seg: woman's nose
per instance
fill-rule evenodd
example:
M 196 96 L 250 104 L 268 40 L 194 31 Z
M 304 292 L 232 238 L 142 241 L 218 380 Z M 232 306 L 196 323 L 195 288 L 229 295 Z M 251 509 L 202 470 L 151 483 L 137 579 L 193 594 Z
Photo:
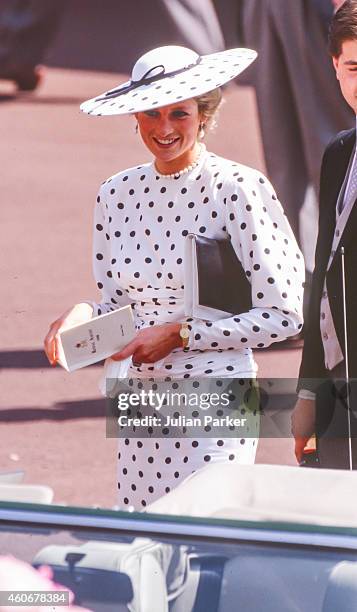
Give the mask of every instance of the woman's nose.
M 171 134 L 173 130 L 173 127 L 170 119 L 168 118 L 162 117 L 159 122 L 157 126 L 157 130 L 158 132 L 161 136 L 165 136 Z

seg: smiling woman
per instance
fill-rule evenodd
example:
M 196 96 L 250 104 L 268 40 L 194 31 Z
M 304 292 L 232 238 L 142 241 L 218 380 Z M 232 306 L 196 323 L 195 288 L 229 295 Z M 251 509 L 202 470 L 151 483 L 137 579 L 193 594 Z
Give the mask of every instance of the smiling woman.
M 204 392 L 209 398 L 214 417 L 229 417 L 229 409 L 211 402 L 219 389 L 231 395 L 229 378 L 237 378 L 249 388 L 250 380 L 257 375 L 252 351 L 296 334 L 301 327 L 303 260 L 273 187 L 261 173 L 208 152 L 202 142 L 205 129 L 213 120 L 221 99 L 220 86 L 234 78 L 255 59 L 255 51 L 237 49 L 201 57 L 189 49 L 178 47 L 165 47 L 148 52 L 135 63 L 130 81 L 84 103 L 81 110 L 94 115 L 132 114 L 136 117 L 143 142 L 154 158 L 152 162 L 122 171 L 106 180 L 100 188 L 95 209 L 94 234 L 94 274 L 102 296 L 101 303 L 80 303 L 60 317 L 52 326 L 45 342 L 50 363 L 56 363 L 56 337 L 61 326 L 131 304 L 135 315 L 137 334 L 134 340 L 105 363 L 106 379 L 128 378 L 133 392 L 162 380 L 169 395 L 185 380 L 185 395 L 197 394 L 204 377 Z M 183 426 L 179 432 L 165 426 L 154 435 L 150 425 L 145 439 L 138 439 L 134 429 L 129 429 L 119 448 L 119 502 L 122 507 L 141 509 L 176 486 L 183 479 L 210 462 L 254 463 L 260 419 L 256 410 L 239 405 L 237 416 L 248 422 L 244 432 L 237 430 L 235 437 L 223 436 L 209 438 L 190 433 Z M 184 307 L 184 257 L 186 236 L 192 232 L 205 238 L 229 239 L 251 285 L 252 309 L 215 321 L 186 317 Z M 175 422 L 198 417 L 202 408 L 187 403 L 176 407 L 172 415 Z M 130 407 L 130 418 L 150 417 L 152 406 Z
M 153 110 L 136 113 L 139 129 L 143 142 L 154 156 L 156 169 L 164 175 L 178 172 L 195 162 L 201 149 L 197 139 L 204 118 L 199 111 L 197 102 L 193 98 L 183 102 Z
M 221 89 L 216 89 L 200 96 L 171 105 L 138 113 L 135 113 L 143 142 L 155 157 L 156 169 L 163 174 L 177 173 L 182 172 L 182 168 L 190 166 L 197 160 L 202 150 L 198 142 L 198 138 L 204 138 L 206 127 L 213 122 L 214 117 L 222 98 Z

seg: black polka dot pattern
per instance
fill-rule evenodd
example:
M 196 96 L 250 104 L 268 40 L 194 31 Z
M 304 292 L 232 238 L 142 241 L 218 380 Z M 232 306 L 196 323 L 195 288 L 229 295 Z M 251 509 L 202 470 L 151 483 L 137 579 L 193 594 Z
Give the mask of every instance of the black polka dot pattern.
M 184 72 L 158 81 L 154 81 L 138 88 L 133 89 L 123 95 L 115 97 L 103 94 L 85 102 L 80 107 L 82 111 L 91 115 L 103 115 L 126 114 L 166 105 L 201 94 L 221 86 L 238 75 L 243 70 L 255 59 L 256 53 L 247 49 L 233 49 L 222 52 L 202 56 L 200 63 L 190 69 L 188 74 Z M 121 84 L 125 87 L 129 82 Z M 119 85 L 113 89 L 120 89 Z
M 259 425 L 259 418 L 252 412 L 248 415 L 246 409 L 240 408 L 239 415 L 248 419 L 252 437 L 246 438 L 236 437 L 219 439 L 213 438 L 172 437 L 172 431 L 169 426 L 162 429 L 162 438 L 150 437 L 144 439 L 128 438 L 119 438 L 118 467 L 118 500 L 121 508 L 141 510 L 144 506 L 148 505 L 174 488 L 184 479 L 194 472 L 209 464 L 223 462 L 238 462 L 248 463 L 253 462 L 256 450 L 256 441 Z M 205 391 L 217 392 L 217 382 L 224 390 L 230 383 L 223 378 L 205 382 Z M 198 409 L 189 410 L 178 407 L 172 415 L 175 420 L 184 415 L 188 417 L 197 418 L 200 414 Z M 134 392 L 139 391 L 143 385 L 140 379 L 129 379 L 130 386 Z M 212 414 L 218 417 L 231 416 L 231 408 L 214 410 Z M 200 387 L 200 381 L 192 381 L 186 389 L 187 394 Z M 251 382 L 246 379 L 240 379 L 241 390 L 250 388 Z M 134 418 L 143 414 L 142 409 L 130 409 L 130 415 Z M 178 384 L 167 378 L 167 388 L 177 389 Z M 153 383 L 151 389 L 157 389 L 157 385 Z M 211 428 L 206 426 L 205 431 L 209 432 Z M 149 389 L 146 381 L 145 388 Z M 236 397 L 231 396 L 233 402 Z M 184 433 L 185 427 L 180 429 Z
M 253 309 L 213 322 L 189 318 L 190 334 L 188 351 L 176 350 L 161 361 L 154 364 L 130 365 L 129 374 L 135 378 L 196 378 L 200 376 L 223 376 L 252 375 L 255 369 L 251 348 L 264 348 L 275 342 L 296 334 L 301 323 L 303 259 L 295 257 L 299 252 L 279 202 L 272 198 L 273 190 L 269 182 L 256 171 L 206 152 L 196 168 L 176 180 L 158 176 L 152 163 L 118 173 L 102 185 L 95 208 L 93 263 L 97 285 L 102 294 L 102 303 L 95 305 L 95 315 L 132 303 L 137 329 L 185 319 L 183 304 L 184 288 L 184 238 L 190 231 L 209 237 L 230 238 L 252 286 Z M 174 487 L 194 470 L 216 460 L 239 461 L 241 448 L 250 448 L 252 458 L 256 449 L 238 441 L 238 448 L 227 447 L 227 452 L 217 455 L 207 449 L 207 445 L 188 448 L 186 452 L 175 446 L 176 439 L 157 440 L 161 448 L 150 447 L 146 438 L 139 449 L 131 438 L 129 445 L 121 444 L 120 505 L 141 509 L 165 493 L 165 487 Z M 226 440 L 222 446 L 213 441 L 217 453 L 226 448 Z

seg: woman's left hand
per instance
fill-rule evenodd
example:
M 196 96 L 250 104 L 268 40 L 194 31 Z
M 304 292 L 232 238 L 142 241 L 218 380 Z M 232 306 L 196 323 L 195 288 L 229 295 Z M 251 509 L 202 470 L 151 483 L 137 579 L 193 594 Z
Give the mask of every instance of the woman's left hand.
M 179 334 L 181 323 L 171 323 L 151 327 L 140 330 L 135 338 L 120 351 L 112 356 L 112 360 L 122 360 L 131 356 L 134 364 L 149 363 L 154 363 L 164 358 L 174 349 L 182 346 L 182 340 Z

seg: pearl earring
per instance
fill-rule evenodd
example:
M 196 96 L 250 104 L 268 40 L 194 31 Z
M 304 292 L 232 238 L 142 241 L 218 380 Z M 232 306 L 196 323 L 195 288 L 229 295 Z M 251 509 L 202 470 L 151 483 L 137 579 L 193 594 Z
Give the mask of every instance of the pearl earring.
M 199 128 L 199 138 L 202 139 L 204 138 L 205 134 L 205 125 L 204 123 L 200 123 Z

